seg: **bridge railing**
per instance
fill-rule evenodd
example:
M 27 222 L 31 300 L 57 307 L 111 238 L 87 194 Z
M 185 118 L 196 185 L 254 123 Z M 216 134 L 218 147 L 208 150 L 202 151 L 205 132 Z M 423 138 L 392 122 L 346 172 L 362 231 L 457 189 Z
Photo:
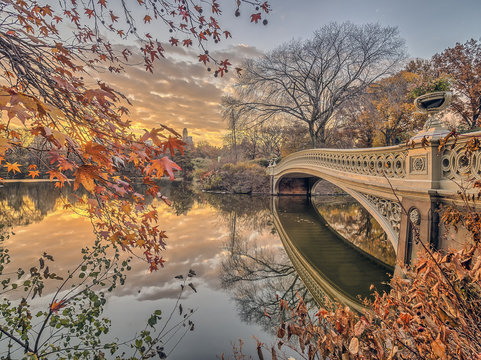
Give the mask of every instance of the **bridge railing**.
M 474 138 L 481 138 L 481 131 L 472 133 L 459 135 L 456 141 L 452 140 L 445 145 L 440 151 L 441 160 L 441 179 L 446 182 L 451 181 L 476 179 L 481 180 L 481 144 L 476 147 L 476 145 L 467 147 L 467 144 Z
M 407 150 L 406 146 L 395 146 L 391 147 L 383 147 L 364 149 L 313 149 L 301 151 L 291 154 L 286 157 L 278 164 L 271 168 L 271 175 L 277 174 L 287 168 L 295 167 L 297 164 L 305 166 L 319 166 L 336 170 L 352 173 L 382 177 L 386 176 L 390 178 L 404 178 L 406 175 L 406 164 Z

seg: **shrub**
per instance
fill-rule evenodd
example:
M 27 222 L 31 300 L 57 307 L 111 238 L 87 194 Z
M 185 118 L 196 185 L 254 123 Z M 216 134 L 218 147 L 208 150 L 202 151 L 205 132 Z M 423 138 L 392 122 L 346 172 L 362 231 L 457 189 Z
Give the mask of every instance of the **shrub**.
M 269 190 L 269 179 L 264 168 L 256 164 L 241 163 L 235 164 L 229 163 L 224 165 L 219 169 L 208 173 L 201 177 L 201 187 L 203 190 L 216 191 L 222 191 L 234 193 L 242 193 L 246 194 L 251 193 L 267 193 Z

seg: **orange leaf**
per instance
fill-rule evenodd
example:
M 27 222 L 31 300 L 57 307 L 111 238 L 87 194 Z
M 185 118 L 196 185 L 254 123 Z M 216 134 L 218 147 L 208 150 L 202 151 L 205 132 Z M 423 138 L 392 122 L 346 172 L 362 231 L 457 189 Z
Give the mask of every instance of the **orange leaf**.
M 31 176 L 32 178 L 39 177 L 39 171 L 29 171 L 28 176 Z
M 431 344 L 431 347 L 435 355 L 442 360 L 447 359 L 446 350 L 446 345 L 442 342 L 440 338 L 440 334 L 438 334 L 438 336 L 435 341 L 434 340 Z
M 16 162 L 12 164 L 8 162 L 5 163 L 7 164 L 3 166 L 7 168 L 7 172 L 13 171 L 14 174 L 18 172 L 19 173 L 21 172 L 19 168 L 21 165 Z
M 79 187 L 81 183 L 87 191 L 92 192 L 95 190 L 95 184 L 94 180 L 95 172 L 96 167 L 89 165 L 83 165 L 79 167 L 75 173 L 74 190 L 77 190 Z
M 62 300 L 58 302 L 56 302 L 54 301 L 50 306 L 50 311 L 53 313 L 57 313 L 59 312 L 57 311 L 66 306 L 66 300 Z
M 172 180 L 174 179 L 174 175 L 173 171 L 176 170 L 182 170 L 180 166 L 179 166 L 174 162 L 166 157 L 162 157 L 164 158 L 153 160 L 151 165 L 150 165 L 146 168 L 146 172 L 149 176 L 153 173 L 154 169 L 156 172 L 156 176 L 159 178 L 163 176 L 164 172 L 164 171 L 168 173 L 170 177 L 171 181 Z
M 349 352 L 354 355 L 355 355 L 358 353 L 359 349 L 359 341 L 357 337 L 353 337 L 350 342 L 349 347 Z
M 65 307 L 66 303 L 66 300 L 61 300 L 58 302 L 54 301 L 50 306 L 50 311 L 56 314 L 61 308 Z
M 169 136 L 168 140 L 164 143 L 164 154 L 167 149 L 169 149 L 171 155 L 174 156 L 175 149 L 178 149 L 183 156 L 184 152 L 184 145 L 187 145 L 184 142 L 174 137 Z

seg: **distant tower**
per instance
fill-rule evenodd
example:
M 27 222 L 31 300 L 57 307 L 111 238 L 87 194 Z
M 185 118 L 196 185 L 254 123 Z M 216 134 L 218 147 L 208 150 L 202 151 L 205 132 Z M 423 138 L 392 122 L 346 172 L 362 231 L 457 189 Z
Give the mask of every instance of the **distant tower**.
M 188 131 L 187 128 L 184 128 L 183 130 L 182 141 L 187 144 L 186 147 L 192 147 L 194 146 L 193 142 L 192 137 L 188 135 Z

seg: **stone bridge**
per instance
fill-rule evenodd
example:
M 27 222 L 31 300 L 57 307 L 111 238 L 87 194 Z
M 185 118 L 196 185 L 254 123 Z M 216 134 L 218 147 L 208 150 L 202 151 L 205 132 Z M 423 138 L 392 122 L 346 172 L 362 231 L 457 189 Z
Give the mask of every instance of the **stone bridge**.
M 397 254 L 398 260 L 409 263 L 421 246 L 414 241 L 413 225 L 419 230 L 421 241 L 436 248 L 446 248 L 452 246 L 441 234 L 440 217 L 437 211 L 442 203 L 460 204 L 459 191 L 474 179 L 481 179 L 481 151 L 476 149 L 470 152 L 466 152 L 466 144 L 473 138 L 481 136 L 481 132 L 473 133 L 448 142 L 445 146 L 439 149 L 440 142 L 446 131 L 436 137 L 431 130 L 430 134 L 421 133 L 413 138 L 414 145 L 405 145 L 364 149 L 314 149 L 297 152 L 286 157 L 278 164 L 271 164 L 268 169 L 271 181 L 272 195 L 303 193 L 310 195 L 313 188 L 319 179 L 324 179 L 337 186 L 352 196 L 363 205 L 384 229 Z

